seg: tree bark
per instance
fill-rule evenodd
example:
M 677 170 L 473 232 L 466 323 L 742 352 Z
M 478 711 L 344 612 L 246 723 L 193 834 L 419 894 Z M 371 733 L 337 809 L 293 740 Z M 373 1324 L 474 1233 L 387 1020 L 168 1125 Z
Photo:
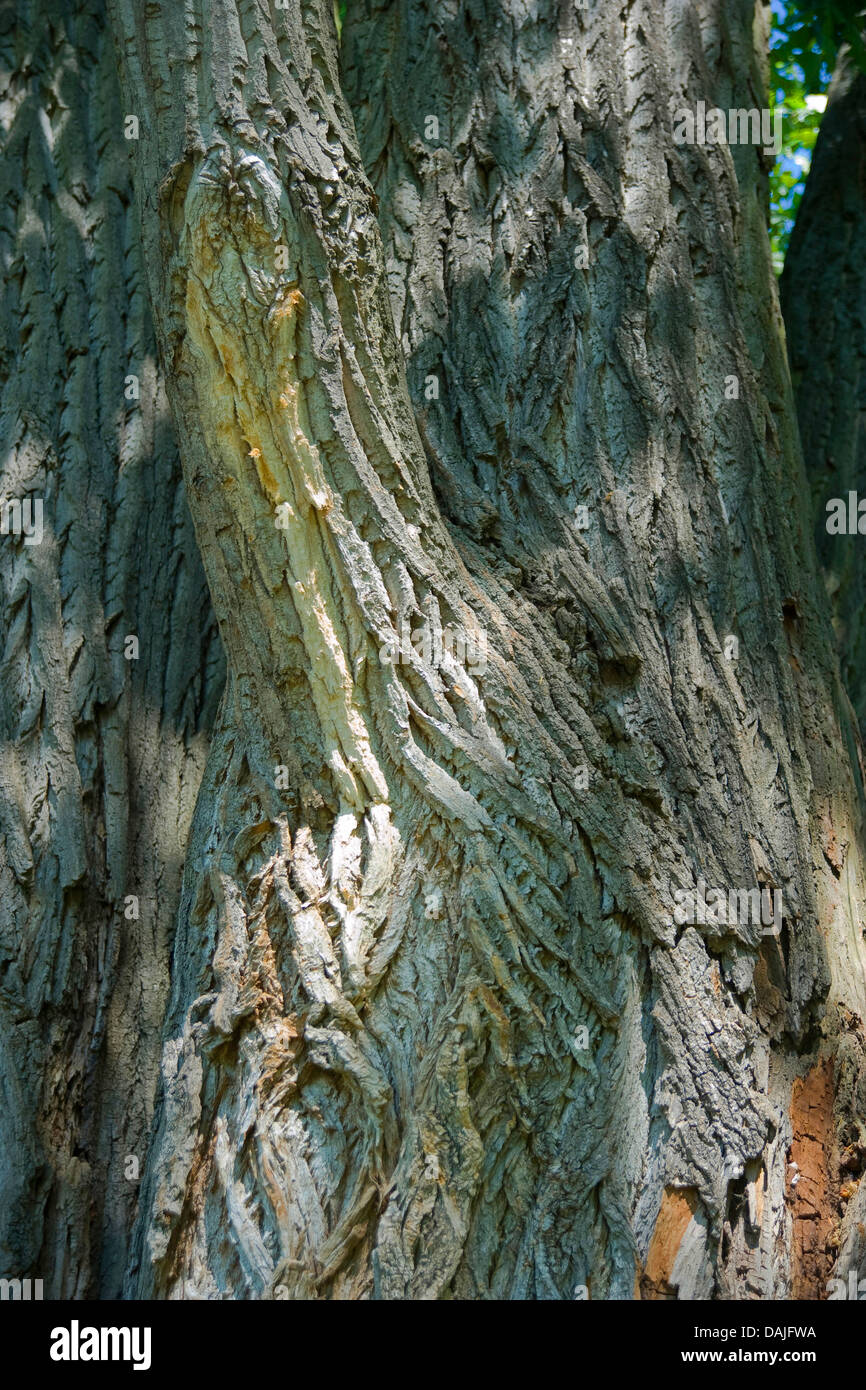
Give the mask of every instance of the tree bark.
M 862 733 L 866 725 L 866 632 L 862 611 L 866 599 L 859 534 L 838 534 L 828 528 L 829 509 L 836 498 L 848 505 L 850 492 L 866 497 L 866 452 L 861 435 L 861 414 L 866 386 L 866 330 L 863 307 L 866 290 L 866 182 L 864 160 L 866 144 L 866 76 L 858 72 L 847 50 L 843 50 L 837 63 L 806 186 L 797 217 L 781 281 L 781 295 L 801 439 L 811 496 L 818 554 L 829 599 L 844 681 Z M 850 1200 L 843 1225 L 839 1268 L 866 1269 L 866 1195 L 850 1181 L 852 1152 L 849 1148 L 841 1162 Z M 852 1171 L 860 1175 L 859 1158 Z
M 829 530 L 828 504 L 838 497 L 847 507 L 850 491 L 866 498 L 866 449 L 861 420 L 866 394 L 866 75 L 859 73 L 848 52 L 843 50 L 834 76 L 780 284 L 802 445 L 812 496 L 818 554 L 829 593 L 845 681 L 862 731 L 866 726 L 866 587 L 859 534 L 848 535 Z
M 169 961 L 184 851 L 224 667 L 186 502 L 148 309 L 113 48 L 101 0 L 22 2 L 0 13 L 3 161 L 0 232 L 6 278 L 0 316 L 2 501 L 42 500 L 44 532 L 38 545 L 12 533 L 0 535 L 2 743 L 0 758 L 0 1277 L 42 1279 L 44 1297 L 120 1296 L 138 1184 L 152 1122 Z M 127 634 L 138 640 L 138 659 L 124 659 Z
M 350 10 L 345 28 L 346 88 L 380 201 L 390 288 L 438 497 L 464 538 L 547 580 L 550 530 L 538 537 L 539 495 L 559 514 L 582 502 L 602 512 L 603 524 L 590 532 L 594 572 L 624 581 L 628 611 L 652 614 L 664 634 L 668 669 L 642 651 L 643 670 L 668 691 L 677 719 L 652 711 L 652 742 L 669 770 L 685 728 L 694 783 L 723 793 L 747 837 L 758 881 L 767 840 L 758 851 L 761 743 L 769 725 L 797 707 L 779 666 L 807 661 L 819 683 L 827 624 L 816 594 L 810 632 L 803 623 L 799 571 L 812 568 L 801 505 L 779 526 L 790 488 L 803 489 L 766 258 L 764 178 L 754 151 L 737 149 L 717 163 L 713 151 L 670 149 L 666 116 L 702 97 L 723 107 L 764 105 L 765 77 L 753 61 L 751 6 L 740 6 L 725 24 L 699 6 L 682 12 L 669 38 L 652 5 L 626 15 L 613 6 L 533 25 L 518 6 L 389 4 L 366 0 Z M 723 1227 L 712 1287 L 720 1294 L 824 1296 L 837 1240 L 843 1241 L 840 1269 L 858 1257 L 846 1235 L 863 1215 L 848 1177 L 861 1171 L 863 1134 L 849 1086 L 861 1070 L 862 1030 L 854 1047 L 833 1037 L 862 987 L 862 962 L 849 969 L 844 929 L 829 938 L 829 995 L 813 974 L 814 1002 L 833 1071 L 828 1087 L 808 1027 L 786 1040 L 766 996 L 767 970 L 791 1005 L 798 994 L 787 938 L 761 944 L 746 1007 L 769 1043 L 769 1099 L 778 1103 L 775 1141 L 731 1175 L 723 1141 L 716 1159 L 729 1189 L 713 1220 Z M 698 676 L 686 636 L 739 634 L 738 677 L 757 739 L 738 753 L 734 780 L 711 749 L 737 747 L 738 712 L 720 672 Z M 668 1185 L 661 1201 L 645 1188 L 641 1198 L 656 1225 L 638 1237 L 646 1296 L 659 1296 L 652 1268 L 689 1262 L 689 1240 L 667 1252 L 666 1199 L 685 1210 Z M 828 1101 L 826 1152 L 802 1165 L 819 1171 L 790 1186 L 770 1155 L 799 1155 L 804 1101 L 815 1090 Z M 840 874 L 844 857 L 833 850 L 834 797 L 822 807 L 823 758 L 811 753 L 810 839 Z M 490 466 L 504 438 L 519 467 L 519 493 Z M 682 1068 L 692 1024 L 680 1019 L 681 1036 L 662 1028 L 662 1045 Z M 683 826 L 686 852 L 704 858 L 695 830 L 717 844 L 732 828 Z M 804 958 L 824 955 L 795 911 L 788 925 Z M 783 754 L 769 758 L 777 788 L 800 780 Z M 833 679 L 828 689 L 850 752 L 853 734 Z M 496 516 L 479 525 L 473 502 L 494 491 Z M 421 386 L 432 373 L 443 381 L 439 404 L 425 405 Z M 420 138 L 432 113 L 446 134 L 438 150 Z M 748 415 L 722 393 L 735 372 Z M 725 732 L 717 710 L 696 712 L 715 684 L 714 704 L 728 707 Z M 775 684 L 776 715 L 757 693 Z M 584 277 L 566 274 L 575 249 Z M 775 559 L 775 595 L 763 574 Z M 861 954 L 856 913 L 850 944 Z M 773 1241 L 787 1256 L 774 1269 Z M 807 1079 L 790 1087 L 791 1066 Z M 698 502 L 693 469 L 703 484 Z
M 676 146 L 670 110 L 708 98 L 726 107 L 765 104 L 751 6 L 604 5 L 587 14 L 554 3 L 357 4 L 346 18 L 347 81 L 381 208 L 384 252 L 339 75 L 330 5 L 297 3 L 273 12 L 244 0 L 204 4 L 200 24 L 163 8 L 110 0 L 128 108 L 142 121 L 135 180 L 156 322 L 196 531 L 228 659 L 229 681 L 196 812 L 176 936 L 158 1126 L 143 1190 L 127 1293 L 163 1297 L 504 1298 L 823 1297 L 851 1219 L 841 1165 L 860 1164 L 864 1042 L 862 787 L 816 565 L 765 223 L 765 173 L 753 148 Z M 675 923 L 673 894 L 707 885 L 782 892 L 785 919 L 777 936 L 750 921 Z M 488 637 L 487 663 L 468 661 L 460 644 L 435 660 L 402 640 L 403 628 Z

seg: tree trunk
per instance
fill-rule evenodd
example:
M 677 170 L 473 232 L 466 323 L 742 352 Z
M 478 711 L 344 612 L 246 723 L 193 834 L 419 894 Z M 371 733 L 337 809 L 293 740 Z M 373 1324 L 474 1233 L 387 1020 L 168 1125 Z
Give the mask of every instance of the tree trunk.
M 860 534 L 842 534 L 830 529 L 834 501 L 849 509 L 849 493 L 862 497 L 866 496 L 866 456 L 860 420 L 866 388 L 866 322 L 862 311 L 866 289 L 866 184 L 864 180 L 864 150 L 866 146 L 866 76 L 858 72 L 847 50 L 841 51 L 781 280 L 781 295 L 803 452 L 810 487 L 818 554 L 830 602 L 844 680 L 862 732 L 866 727 L 866 626 L 862 610 L 866 601 Z M 857 1146 L 842 1154 L 842 1175 L 851 1194 L 841 1234 L 840 1270 L 866 1270 L 866 1191 L 851 1183 L 862 1171 L 862 1121 Z
M 862 731 L 866 728 L 866 586 L 860 534 L 841 534 L 833 528 L 833 500 L 842 500 L 847 514 L 850 491 L 866 499 L 866 449 L 861 416 L 866 404 L 866 80 L 844 49 L 835 73 L 781 281 L 781 291 L 803 451 L 812 494 L 818 553 L 829 592 L 845 680 Z
M 0 1277 L 42 1279 L 44 1297 L 120 1296 L 138 1184 L 152 1121 L 172 935 L 186 839 L 223 676 L 223 662 L 186 503 L 147 304 L 114 56 L 101 0 L 20 2 L 0 14 L 4 156 L 0 224 L 6 281 L 0 316 L 4 523 L 15 519 L 8 502 L 42 502 L 42 533 L 0 535 L 2 690 L 0 831 Z
M 749 706 L 776 652 L 796 669 L 806 652 L 815 678 L 824 660 L 826 622 L 815 595 L 815 624 L 807 638 L 796 571 L 811 567 L 808 545 L 778 520 L 800 468 L 791 434 L 787 391 L 778 347 L 777 311 L 766 268 L 765 188 L 752 151 L 732 150 L 737 181 L 728 199 L 729 158 L 705 186 L 713 151 L 694 151 L 690 167 L 664 138 L 666 115 L 703 97 L 724 107 L 762 105 L 765 85 L 749 51 L 752 13 L 743 5 L 725 33 L 707 24 L 702 45 L 686 23 L 666 42 L 650 5 L 628 22 L 602 7 L 576 24 L 526 25 L 520 7 L 385 5 L 366 0 L 349 11 L 344 37 L 345 85 L 380 201 L 389 281 L 439 501 L 466 540 L 479 538 L 472 500 L 498 490 L 495 520 L 484 527 L 512 564 L 547 579 L 548 535 L 525 557 L 545 492 L 552 511 L 621 498 L 616 524 L 602 504 L 603 522 L 593 568 L 617 581 L 624 574 L 621 531 L 629 532 L 636 584 L 625 578 L 628 607 L 661 618 L 671 665 L 652 676 L 670 686 L 681 727 L 711 729 L 691 763 L 695 780 L 711 788 L 718 713 L 683 720 L 678 710 L 708 698 L 731 700 L 723 682 L 707 680 L 667 635 L 667 611 L 686 600 L 699 631 L 707 592 L 718 639 L 739 634 L 738 676 Z M 778 1046 L 785 1026 L 767 1016 L 767 975 L 794 1004 L 796 972 L 786 935 L 761 944 L 747 1012 L 769 1036 L 769 1097 L 781 1101 L 775 1154 L 801 1158 L 805 1105 L 815 1088 L 835 1111 L 820 1120 L 827 1144 L 816 1171 L 787 1186 L 768 1149 L 731 1176 L 712 1286 L 717 1294 L 823 1296 L 837 1241 L 856 1231 L 862 1206 L 845 1198 L 862 1166 L 860 1105 L 849 1089 L 861 1066 L 862 1040 L 834 1042 L 839 1017 L 861 1013 L 862 950 L 857 912 L 849 941 L 861 963 L 848 967 L 844 928 L 826 952 L 833 982 L 825 1003 L 815 977 L 816 1014 L 835 1065 L 828 1080 L 808 1025 Z M 661 1202 L 642 1193 L 656 1226 L 637 1241 L 646 1296 L 664 1293 L 658 1267 L 685 1269 L 691 1256 L 679 1217 L 664 1221 L 667 1200 L 689 1225 L 695 1214 L 669 1186 Z M 835 808 L 820 800 L 827 773 L 811 753 L 811 839 L 840 875 L 861 870 L 833 848 Z M 664 545 L 651 532 L 665 521 L 651 465 L 673 453 L 690 515 L 685 533 L 676 519 Z M 737 753 L 753 807 L 759 807 L 766 703 L 746 716 L 757 736 L 752 749 Z M 764 369 L 744 395 L 765 410 L 765 434 L 753 405 L 750 441 L 723 387 L 735 373 L 741 390 L 756 366 Z M 749 615 L 749 684 L 743 678 L 744 612 L 774 551 L 779 588 Z M 520 463 L 520 500 L 490 467 L 502 438 Z M 696 547 L 675 544 L 690 529 L 706 561 L 699 585 L 683 585 L 681 553 L 693 560 Z M 697 462 L 716 480 L 696 506 L 690 468 Z M 446 133 L 437 151 L 420 137 L 432 114 Z M 792 773 L 771 753 L 768 770 L 790 795 Z M 655 745 L 667 763 L 681 733 L 675 723 Z M 771 675 L 780 711 L 796 707 L 786 682 Z M 422 385 L 433 375 L 443 382 L 439 403 L 425 406 Z M 691 1045 L 684 1037 L 662 1037 L 680 1066 Z M 803 955 L 824 955 L 800 926 L 792 917 Z M 653 508 L 648 547 L 632 514 Z M 832 697 L 850 751 L 851 731 L 837 691 Z M 742 819 L 725 770 L 717 788 Z M 643 411 L 634 373 L 655 386 Z M 838 1267 L 845 1272 L 858 1253 L 847 1240 Z M 575 283 L 567 274 L 571 257 L 588 272 Z M 689 71 L 700 74 L 695 90 L 675 80 Z M 663 574 L 646 603 L 645 575 Z M 845 818 L 859 828 L 862 812 L 851 802 Z M 755 881 L 763 878 L 761 850 L 752 859 Z M 774 1269 L 773 1240 L 788 1256 Z M 634 414 L 639 405 L 631 440 L 621 424 Z M 534 461 L 527 501 L 527 456 Z M 673 1283 L 688 1293 L 689 1276 Z
M 110 0 L 127 103 L 142 123 L 134 176 L 160 345 L 196 531 L 228 659 L 229 679 L 195 817 L 176 935 L 158 1125 L 144 1184 L 127 1293 L 163 1297 L 506 1298 L 823 1297 L 849 1222 L 841 1166 L 859 1173 L 864 1049 L 862 787 L 816 568 L 765 223 L 765 177 L 756 149 L 675 145 L 670 111 L 706 98 L 726 107 L 765 105 L 750 7 L 599 6 L 590 14 L 550 3 L 357 3 L 346 20 L 347 82 L 381 209 L 384 250 L 339 78 L 330 3 L 293 3 L 271 15 L 244 0 L 205 4 L 198 26 L 170 8 Z M 774 935 L 743 913 L 677 921 L 674 901 L 702 878 L 711 888 L 782 893 Z

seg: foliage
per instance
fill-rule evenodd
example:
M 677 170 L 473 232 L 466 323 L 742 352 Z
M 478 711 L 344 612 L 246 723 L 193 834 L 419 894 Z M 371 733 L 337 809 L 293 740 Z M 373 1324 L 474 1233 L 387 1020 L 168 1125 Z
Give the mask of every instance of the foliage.
M 826 93 L 838 49 L 844 43 L 848 44 L 857 63 L 866 70 L 866 50 L 861 35 L 864 24 L 864 0 L 821 0 L 808 6 L 798 0 L 772 0 L 771 60 L 773 65 L 774 101 L 784 110 L 782 148 L 771 175 L 770 235 L 775 267 L 780 272 L 810 163 L 826 101 Z

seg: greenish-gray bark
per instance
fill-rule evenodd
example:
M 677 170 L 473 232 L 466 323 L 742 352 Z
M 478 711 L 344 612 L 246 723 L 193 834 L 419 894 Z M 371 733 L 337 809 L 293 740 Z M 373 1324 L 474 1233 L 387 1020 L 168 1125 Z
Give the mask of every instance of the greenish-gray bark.
M 866 577 L 858 503 L 866 500 L 866 439 L 862 425 L 866 406 L 866 75 L 860 73 L 844 50 L 835 73 L 781 281 L 781 294 L 803 451 L 812 497 L 817 548 L 831 602 L 844 677 L 862 731 L 866 726 Z M 844 506 L 845 528 L 838 531 L 836 501 Z M 852 508 L 853 534 L 848 533 L 849 493 L 857 494 Z
M 764 105 L 763 12 L 746 3 L 609 3 L 584 10 L 546 0 L 358 0 L 348 8 L 339 60 L 330 1 L 204 0 L 197 10 L 108 0 L 126 114 L 140 123 L 129 158 L 158 344 L 196 537 L 229 669 L 185 856 L 155 1112 L 124 1286 L 127 1298 L 817 1298 L 858 1262 L 866 1010 L 862 779 L 817 562 L 765 222 L 766 166 L 757 148 L 676 144 L 672 112 L 705 99 L 725 108 Z M 738 895 L 731 917 L 674 909 L 700 883 Z M 749 914 L 761 892 L 781 895 L 773 931 Z M 101 1114 L 120 1113 L 116 1075 L 100 1078 Z M 152 1055 L 159 987 L 151 994 L 142 1073 Z M 176 475 L 168 467 L 159 502 L 180 505 Z M 148 839 L 154 865 L 183 836 Z M 168 547 L 150 560 L 166 585 Z M 188 778 L 196 759 L 173 744 Z
M 829 599 L 843 677 L 862 734 L 866 712 L 864 603 L 866 599 L 859 504 L 866 495 L 866 453 L 861 432 L 866 396 L 866 81 L 844 49 L 839 57 L 781 281 L 781 297 L 819 560 Z M 862 1098 L 840 1162 L 848 1198 L 841 1235 L 839 1266 L 846 1271 L 866 1269 L 866 1192 L 858 1181 L 863 1167 Z
M 42 501 L 43 537 L 0 536 L 0 1278 L 42 1278 L 44 1297 L 118 1297 L 152 1120 L 169 959 L 186 840 L 223 675 L 223 661 L 186 503 L 148 308 L 113 48 L 101 0 L 21 2 L 0 12 L 2 171 L 0 233 L 5 279 L 0 319 L 2 501 Z M 127 635 L 138 638 L 138 659 L 125 659 Z
M 856 1125 L 863 1057 L 862 792 L 807 521 L 801 461 L 764 222 L 765 170 L 757 150 L 675 146 L 671 110 L 707 98 L 726 106 L 764 104 L 751 6 L 685 11 L 668 25 L 651 3 L 571 13 L 554 4 L 353 5 L 344 28 L 346 82 L 378 200 L 385 254 L 339 81 L 330 6 L 221 4 L 218 46 L 170 15 L 112 3 L 127 102 L 143 121 L 136 180 L 157 325 L 200 544 L 231 674 L 188 858 L 163 1065 L 163 1104 L 142 1201 L 130 1291 L 161 1296 L 567 1297 L 824 1296 L 843 1214 L 838 1155 Z M 776 935 L 749 921 L 674 923 L 673 897 L 703 877 L 708 885 L 782 892 L 784 922 Z M 484 668 L 398 651 L 402 625 L 488 634 Z M 401 347 L 414 388 L 418 433 L 404 382 Z
M 692 1042 L 698 1018 L 668 998 L 691 993 L 683 966 L 656 925 L 645 931 L 644 1009 L 655 1018 L 643 1073 L 650 1127 L 629 1204 L 639 1267 L 652 1265 L 669 1194 L 694 1185 L 709 1229 L 710 1274 L 698 1275 L 693 1241 L 683 1240 L 678 1293 L 821 1297 L 841 1239 L 841 1266 L 853 1257 L 847 1234 L 860 1218 L 848 1179 L 862 1167 L 862 941 L 845 882 L 851 872 L 862 895 L 860 795 L 854 732 L 830 661 L 827 611 L 816 585 L 807 505 L 766 243 L 764 166 L 757 150 L 671 146 L 670 114 L 703 99 L 725 109 L 764 106 L 765 76 L 752 51 L 753 7 L 688 6 L 669 24 L 653 5 L 526 13 L 519 5 L 362 2 L 351 7 L 344 32 L 345 86 L 378 195 L 392 302 L 438 499 L 482 584 L 505 564 L 546 650 L 568 643 L 573 673 L 557 690 L 557 708 L 583 714 L 617 755 L 616 781 L 653 808 L 658 878 L 675 878 L 683 859 L 711 883 L 780 882 L 791 910 L 780 941 L 687 943 L 705 963 L 718 961 L 732 1033 L 757 1025 L 739 1061 L 751 1056 L 751 1079 L 735 1067 L 730 1133 L 719 1132 L 718 1060 L 705 1098 Z M 612 663 L 598 641 L 610 595 L 628 633 L 631 662 Z M 599 869 L 613 909 L 622 898 L 623 843 Z M 803 1109 L 827 1109 L 819 1148 L 803 1156 Z M 583 503 L 592 521 L 578 548 L 563 522 Z M 608 786 L 597 787 L 611 824 L 624 824 Z M 813 1172 L 793 1185 L 784 1165 L 794 1154 Z M 626 771 L 625 754 L 642 757 L 641 776 Z M 738 638 L 738 658 L 728 665 L 726 635 Z M 431 376 L 440 384 L 439 400 L 427 400 Z M 711 1197 L 705 1173 L 721 1175 Z M 856 1037 L 845 1035 L 852 1005 Z

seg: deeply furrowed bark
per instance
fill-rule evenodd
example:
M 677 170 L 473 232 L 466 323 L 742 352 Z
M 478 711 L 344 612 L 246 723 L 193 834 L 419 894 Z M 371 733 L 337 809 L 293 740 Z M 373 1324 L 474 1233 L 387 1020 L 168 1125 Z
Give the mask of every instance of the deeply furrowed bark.
M 703 97 L 725 108 L 764 104 L 750 51 L 751 13 L 711 6 L 602 7 L 576 18 L 562 12 L 534 25 L 520 6 L 380 4 L 353 5 L 344 34 L 347 91 L 380 200 L 395 321 L 401 331 L 439 499 L 466 544 L 517 566 L 563 636 L 574 626 L 572 603 L 545 538 L 529 545 L 541 495 L 554 515 L 586 503 L 599 524 L 588 532 L 593 569 L 625 585 L 631 611 L 663 617 L 685 601 L 699 630 L 706 597 L 719 637 L 727 630 L 747 643 L 752 701 L 774 646 L 796 669 L 806 653 L 817 677 L 826 642 L 819 603 L 811 634 L 802 624 L 800 567 L 811 563 L 796 531 L 809 515 L 804 507 L 786 536 L 778 524 L 786 492 L 798 479 L 782 360 L 774 350 L 778 339 L 762 228 L 763 183 L 753 150 L 726 155 L 676 149 L 658 138 L 670 112 Z M 862 1166 L 861 1099 L 851 1089 L 862 1047 L 844 1042 L 836 1054 L 836 1107 L 816 1189 L 810 1177 L 785 1193 L 794 1225 L 779 1221 L 784 1183 L 753 1160 L 729 1187 L 730 1239 L 715 1278 L 717 1290 L 821 1296 L 840 1232 L 835 1224 Z M 643 670 L 670 692 L 678 719 L 644 706 L 636 726 L 667 764 L 688 707 L 725 681 L 699 678 L 683 643 L 680 660 L 665 631 L 672 672 L 645 656 Z M 798 1154 L 801 1090 L 787 1103 L 789 1052 L 810 1052 L 798 1034 L 770 1053 L 770 1087 L 783 1103 Z M 840 869 L 830 814 L 821 809 L 822 757 L 812 755 L 811 840 Z M 721 392 L 731 373 L 765 396 L 763 435 L 759 414 L 746 424 Z M 852 979 L 844 930 L 828 951 L 830 972 L 846 991 Z M 654 1193 L 643 1209 L 661 1216 L 643 1240 L 649 1267 L 670 1224 Z M 742 621 L 769 558 L 779 558 L 777 588 Z M 691 532 L 707 562 L 683 583 L 681 537 Z M 738 755 L 754 806 L 761 801 L 758 748 Z M 504 438 L 519 467 L 518 486 L 491 465 Z M 775 1045 L 780 1029 L 761 1018 L 767 961 L 759 958 L 755 981 L 759 1020 Z M 688 759 L 698 783 L 714 756 L 701 738 Z M 824 1032 L 835 1032 L 833 990 L 825 1014 L 817 981 L 814 1002 Z M 786 1240 L 789 1268 L 769 1269 L 780 1227 Z M 444 132 L 439 150 L 422 137 L 431 114 Z M 576 281 L 566 273 L 576 250 L 591 268 Z M 784 966 L 772 989 L 798 970 L 783 939 Z M 443 384 L 439 404 L 424 403 L 430 375 Z M 860 1198 L 845 1212 L 843 1231 L 857 1231 Z M 663 1043 L 681 1060 L 689 1040 L 668 1034 Z M 694 464 L 708 473 L 703 498 L 695 499 Z M 781 712 L 794 708 L 783 680 L 774 692 Z M 718 817 L 707 838 L 717 842 L 728 832 Z M 731 748 L 730 725 L 711 740 Z M 676 509 L 657 505 L 664 484 Z M 646 575 L 663 576 L 646 600 Z M 851 734 L 843 707 L 839 718 L 850 750 Z M 686 729 L 716 722 L 690 715 Z M 858 1256 L 847 1243 L 839 1267 Z M 767 306 L 758 324 L 751 305 Z M 813 951 L 804 932 L 797 947 Z
M 857 71 L 847 50 L 841 51 L 781 279 L 781 295 L 805 466 L 810 488 L 818 554 L 830 603 L 844 681 L 862 732 L 866 726 L 866 640 L 863 611 L 866 600 L 860 534 L 838 534 L 828 529 L 828 504 L 838 498 L 857 519 L 857 504 L 866 494 L 866 452 L 861 435 L 861 417 L 866 379 L 866 162 L 866 76 Z M 862 1171 L 862 1146 L 844 1151 L 842 1176 L 851 1195 L 844 1219 L 840 1269 L 866 1269 L 866 1193 L 850 1180 Z M 851 508 L 849 493 L 857 494 Z
M 144 1187 L 129 1293 L 171 1296 L 568 1298 L 579 1283 L 595 1298 L 821 1295 L 841 1240 L 840 1149 L 861 1140 L 864 986 L 861 791 L 818 584 L 763 216 L 763 178 L 754 149 L 675 147 L 669 109 L 706 97 L 727 105 L 764 105 L 748 6 L 612 4 L 585 16 L 554 4 L 358 6 L 347 18 L 348 80 L 380 201 L 387 263 L 339 82 L 329 5 L 204 4 L 194 17 L 111 0 L 128 105 L 143 121 L 136 177 L 161 355 L 166 362 L 194 522 L 229 662 L 229 684 L 196 815 L 175 948 L 159 1125 Z M 781 889 L 786 916 L 779 938 L 750 923 L 674 926 L 672 895 L 702 875 L 710 885 Z M 487 669 L 394 654 L 404 623 L 488 632 Z M 393 304 L 414 385 L 438 376 L 441 399 L 417 412 L 439 502 L 433 496 L 390 319 Z M 428 114 L 441 122 L 438 148 L 421 138 Z M 571 525 L 575 506 L 590 507 L 589 532 Z
M 761 762 L 796 707 L 771 655 L 821 679 L 826 621 L 815 596 L 811 632 L 803 622 L 803 567 L 811 572 L 810 547 L 799 538 L 809 511 L 795 508 L 780 527 L 788 493 L 800 479 L 762 225 L 765 188 L 752 152 L 670 148 L 669 113 L 703 98 L 724 108 L 762 106 L 764 85 L 750 49 L 752 11 L 712 5 L 609 7 L 532 24 L 520 6 L 363 3 L 350 11 L 344 35 L 346 86 L 381 207 L 391 292 L 438 496 L 465 543 L 517 566 L 563 636 L 574 630 L 573 599 L 559 578 L 547 539 L 528 546 L 541 495 L 555 514 L 587 503 L 596 523 L 587 535 L 593 569 L 625 587 L 629 610 L 661 620 L 670 669 L 643 653 L 642 677 L 664 689 L 677 714 L 644 705 L 635 722 L 639 739 L 670 768 L 681 730 L 703 729 L 689 754 L 686 778 L 705 785 L 719 747 L 736 748 L 731 722 L 692 712 L 715 685 L 714 700 L 739 717 L 719 672 L 697 675 L 691 642 L 669 640 L 690 621 L 700 635 L 707 605 L 717 634 L 739 634 L 742 691 L 750 705 L 764 681 L 770 689 L 744 722 L 758 734 L 752 749 L 738 748 L 733 811 L 746 780 L 752 805 L 760 805 Z M 835 1111 L 820 1122 L 833 1135 L 814 1175 L 786 1188 L 766 1149 L 729 1183 L 727 1227 L 714 1277 L 717 1292 L 820 1296 L 839 1241 L 841 1269 L 859 1258 L 849 1239 L 863 1213 L 850 1177 L 862 1169 L 860 1041 L 836 1043 L 839 987 L 861 1017 L 856 912 L 853 929 L 829 934 L 828 964 L 833 980 L 825 1012 L 816 976 L 812 1004 L 836 1066 L 826 1093 Z M 786 1116 L 775 1140 L 778 1152 L 799 1153 L 806 1084 L 787 1099 L 791 1066 L 805 1072 L 815 1040 L 806 1028 L 787 1039 L 771 1015 L 800 970 L 784 937 L 777 962 L 770 942 L 759 952 L 751 1007 L 770 1045 L 769 1093 Z M 844 859 L 834 848 L 836 808 L 822 801 L 826 757 L 809 752 L 812 798 L 793 814 L 810 821 L 811 855 L 839 873 Z M 653 1266 L 672 1229 L 666 1201 L 643 1192 L 644 1213 L 659 1219 L 638 1241 Z M 504 438 L 519 466 L 519 491 L 490 464 Z M 731 830 L 701 807 L 700 832 L 717 844 Z M 837 715 L 849 752 L 853 743 L 843 702 L 830 678 Z M 817 945 L 794 916 L 796 948 L 808 958 Z M 669 1031 L 661 1043 L 681 1062 L 690 1042 Z M 722 394 L 736 372 L 749 415 Z M 438 150 L 422 137 L 431 113 L 445 132 Z M 443 384 L 439 404 L 425 404 L 423 386 L 433 375 Z M 589 269 L 575 280 L 566 273 L 576 249 Z M 800 754 L 786 768 L 782 750 L 774 780 L 791 778 Z M 660 1264 L 672 1266 L 683 1228 L 674 1217 L 676 1239 Z M 760 750 L 773 701 L 777 734 Z M 772 1269 L 780 1233 L 787 1255 Z M 778 574 L 766 585 L 766 562 L 776 560 Z M 761 852 L 751 861 L 761 882 Z
M 861 418 L 866 400 L 866 75 L 858 72 L 847 51 L 842 52 L 834 77 L 782 277 L 781 294 L 804 458 L 812 495 L 818 553 L 830 597 L 846 686 L 852 699 L 861 730 L 866 729 L 866 568 L 863 564 L 862 537 L 828 531 L 828 502 L 841 498 L 848 510 L 849 492 L 866 499 L 866 447 Z
M 222 658 L 186 504 L 146 298 L 113 49 L 100 0 L 20 2 L 0 11 L 0 116 L 4 151 L 0 230 L 5 280 L 0 322 L 2 499 L 43 501 L 44 536 L 38 545 L 12 533 L 0 536 L 2 751 L 0 755 L 0 1277 L 42 1279 L 44 1297 L 120 1296 L 137 1188 L 134 1160 L 143 1165 L 152 1118 L 168 977 L 169 944 L 179 898 L 183 853 L 222 677 Z M 124 399 L 129 375 L 139 377 L 140 400 Z M 138 660 L 123 657 L 127 633 L 139 641 Z

